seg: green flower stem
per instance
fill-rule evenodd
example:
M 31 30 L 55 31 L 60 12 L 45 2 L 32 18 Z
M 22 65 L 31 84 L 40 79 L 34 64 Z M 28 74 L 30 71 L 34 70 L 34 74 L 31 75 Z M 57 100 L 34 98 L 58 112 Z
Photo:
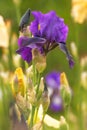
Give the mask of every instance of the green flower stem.
M 69 109 L 70 105 L 69 105 L 65 107 L 65 113 L 64 114 L 67 121 L 68 123 L 69 119 L 68 121 L 69 117 L 68 119 Z
M 38 73 L 38 82 L 36 91 L 36 95 L 38 95 L 39 87 L 40 83 L 41 75 L 42 74 Z
M 35 118 L 34 119 L 35 124 L 36 122 L 38 113 L 39 107 L 37 107 L 36 110 Z
M 37 77 L 35 65 L 34 61 L 32 62 L 33 66 L 33 83 L 35 87 L 36 83 L 36 79 L 37 81 L 36 77 Z
M 34 121 L 34 116 L 35 110 L 35 106 L 32 106 L 31 116 L 30 127 L 31 129 L 33 127 Z
M 34 61 L 32 62 L 33 66 L 33 81 L 34 87 L 37 83 L 36 95 L 38 95 L 39 88 L 41 75 L 36 71 L 38 70 L 36 70 Z M 34 106 L 32 106 L 31 117 L 30 123 L 30 127 L 33 127 L 34 123 L 34 118 L 35 110 L 36 110 L 38 114 L 38 108 Z M 37 113 L 35 118 L 36 120 L 37 118 Z M 38 77 L 37 74 L 37 72 L 38 73 Z
M 81 69 L 79 57 L 79 27 L 77 26 L 79 26 L 77 23 L 75 29 L 76 27 L 76 42 L 78 50 L 78 56 L 76 58 L 76 62 L 77 76 L 77 80 L 76 87 L 77 87 L 76 94 L 77 98 L 78 97 L 76 101 L 77 101 L 76 104 L 78 104 L 77 114 L 78 118 L 78 122 L 79 130 L 83 130 L 84 129 L 83 126 L 82 111 L 81 109 L 82 103 L 82 98 L 83 94 L 81 90 L 80 75 L 81 77 Z
M 34 116 L 35 110 L 35 106 L 32 106 L 31 115 L 30 126 L 32 129 L 34 122 Z M 34 87 L 36 82 L 36 80 L 35 82 L 36 76 L 36 70 L 34 61 L 32 61 L 33 67 L 33 81 Z

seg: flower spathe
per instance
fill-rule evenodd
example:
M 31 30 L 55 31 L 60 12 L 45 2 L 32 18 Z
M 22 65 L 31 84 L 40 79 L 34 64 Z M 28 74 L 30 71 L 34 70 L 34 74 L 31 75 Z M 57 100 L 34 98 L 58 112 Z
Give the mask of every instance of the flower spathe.
M 57 46 L 59 46 L 59 47 L 66 55 L 70 65 L 70 67 L 72 67 L 74 63 L 71 56 L 68 51 L 66 45 L 66 41 L 68 33 L 68 26 L 64 24 L 64 19 L 61 18 L 56 15 L 55 11 L 51 11 L 45 14 L 42 13 L 37 11 L 33 11 L 30 13 L 34 16 L 34 20 L 30 23 L 29 28 L 29 32 L 31 33 L 31 37 L 23 36 L 20 37 L 18 41 L 19 49 L 18 48 L 17 53 L 21 55 L 23 59 L 29 63 L 30 61 L 31 63 L 32 57 L 32 50 L 33 48 L 37 48 L 41 53 L 42 54 L 43 52 L 46 56 L 46 54 Z M 32 36 L 33 34 L 33 38 Z

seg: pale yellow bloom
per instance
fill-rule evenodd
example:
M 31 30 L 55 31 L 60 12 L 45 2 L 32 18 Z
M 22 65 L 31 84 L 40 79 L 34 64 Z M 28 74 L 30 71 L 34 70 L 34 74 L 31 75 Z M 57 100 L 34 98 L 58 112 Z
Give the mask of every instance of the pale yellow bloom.
M 59 128 L 59 121 L 53 118 L 47 114 L 46 114 L 44 118 L 44 121 L 43 121 L 47 126 L 55 128 Z M 37 123 L 41 122 L 43 119 L 43 112 L 44 114 L 43 106 L 41 104 L 38 111 L 37 119 Z
M 57 120 L 53 118 L 47 114 L 46 114 L 44 119 L 44 123 L 48 126 L 51 127 L 58 129 L 60 126 L 60 122 Z
M 9 38 L 8 34 L 7 27 L 2 16 L 0 14 L 0 47 L 4 47 L 7 48 L 9 44 Z
M 72 6 L 71 15 L 74 19 L 74 21 L 81 24 L 86 20 L 87 20 L 87 0 L 72 0 Z

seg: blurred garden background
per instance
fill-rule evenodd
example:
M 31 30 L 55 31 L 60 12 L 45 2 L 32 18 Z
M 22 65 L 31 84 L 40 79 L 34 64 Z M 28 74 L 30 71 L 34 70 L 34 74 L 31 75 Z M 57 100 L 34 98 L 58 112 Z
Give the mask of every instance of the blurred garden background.
M 81 11 L 80 13 L 86 20 L 79 22 L 80 18 L 79 16 L 79 20 L 75 21 L 75 19 L 73 16 L 77 13 L 75 9 L 74 15 L 72 14 L 73 2 L 74 0 L 0 0 L 0 130 L 10 130 L 11 126 L 11 122 L 14 118 L 11 112 L 11 107 L 14 103 L 11 92 L 11 82 L 13 74 L 16 68 L 20 66 L 22 67 L 25 72 L 26 65 L 24 62 L 16 52 L 16 51 L 18 47 L 17 41 L 19 34 L 19 22 L 21 17 L 28 8 L 32 10 L 43 11 L 41 12 L 46 13 L 50 11 L 50 10 L 54 10 L 57 14 L 60 17 L 64 18 L 65 23 L 69 26 L 69 31 L 67 41 L 67 47 L 72 55 L 73 58 L 75 63 L 74 67 L 71 70 L 70 68 L 64 54 L 58 49 L 58 47 L 52 51 L 47 55 L 47 66 L 45 71 L 44 72 L 44 76 L 48 73 L 54 71 L 61 72 L 65 72 L 67 76 L 68 81 L 71 88 L 72 93 L 72 97 L 70 106 L 67 118 L 69 124 L 70 130 L 87 130 L 87 4 L 87 0 L 76 0 L 77 4 L 79 4 L 79 1 L 82 6 L 83 6 Z M 55 112 L 56 111 L 52 111 L 48 110 L 48 114 L 55 118 L 55 119 L 59 119 L 60 115 L 64 115 L 64 110 Z M 83 16 L 82 14 L 82 10 L 84 14 Z M 18 128 L 15 128 L 15 130 L 18 130 Z

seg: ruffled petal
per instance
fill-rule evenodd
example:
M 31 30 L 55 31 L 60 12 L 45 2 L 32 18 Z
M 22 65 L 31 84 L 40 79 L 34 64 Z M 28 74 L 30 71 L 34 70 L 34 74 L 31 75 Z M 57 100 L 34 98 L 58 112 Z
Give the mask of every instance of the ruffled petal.
M 66 25 L 65 24 L 63 19 L 59 17 L 58 17 L 54 11 L 50 11 L 50 12 L 46 14 L 42 14 L 41 12 L 33 11 L 32 14 L 34 17 L 35 18 L 34 21 L 33 20 L 30 26 L 30 29 L 33 35 L 36 36 L 42 37 L 47 39 L 47 41 L 52 42 L 61 42 L 61 41 L 65 42 L 67 38 L 68 32 L 68 26 Z

